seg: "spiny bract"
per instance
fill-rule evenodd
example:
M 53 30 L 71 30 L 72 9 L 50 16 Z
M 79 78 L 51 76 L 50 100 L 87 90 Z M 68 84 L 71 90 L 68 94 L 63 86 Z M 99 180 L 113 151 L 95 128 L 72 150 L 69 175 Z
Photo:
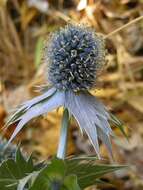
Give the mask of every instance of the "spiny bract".
M 78 25 L 73 25 L 69 24 L 64 28 L 62 28 L 51 36 L 50 42 L 47 43 L 45 49 L 45 54 L 46 58 L 45 61 L 49 64 L 48 71 L 48 76 L 49 82 L 53 85 L 58 89 L 63 90 L 71 90 L 75 92 L 83 90 L 87 90 L 95 86 L 95 82 L 97 77 L 97 71 L 102 67 L 105 62 L 105 47 L 103 37 L 99 36 L 92 30 L 90 28 Z

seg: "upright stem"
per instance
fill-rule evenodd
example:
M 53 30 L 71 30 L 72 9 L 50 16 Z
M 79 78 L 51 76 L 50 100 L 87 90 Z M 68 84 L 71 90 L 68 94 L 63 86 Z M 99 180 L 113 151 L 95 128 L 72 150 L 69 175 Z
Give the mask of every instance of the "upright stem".
M 57 156 L 57 157 L 61 159 L 65 159 L 67 146 L 68 129 L 70 122 L 70 118 L 69 113 L 67 109 L 64 109 L 64 111 L 62 121 L 61 127 L 60 138 L 58 147 Z

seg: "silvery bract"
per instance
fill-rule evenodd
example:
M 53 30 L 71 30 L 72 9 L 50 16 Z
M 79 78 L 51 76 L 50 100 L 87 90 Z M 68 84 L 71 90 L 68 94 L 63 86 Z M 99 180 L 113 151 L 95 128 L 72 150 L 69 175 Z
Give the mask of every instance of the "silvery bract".
M 105 49 L 104 40 L 93 31 L 85 26 L 75 25 L 68 25 L 55 33 L 51 35 L 50 39 L 47 43 L 45 47 L 44 56 L 44 60 L 47 65 L 47 70 L 48 80 L 50 83 L 51 87 L 47 90 L 42 95 L 35 98 L 24 103 L 19 110 L 15 112 L 8 122 L 8 125 L 19 121 L 17 126 L 9 141 L 10 143 L 21 129 L 22 129 L 25 124 L 33 118 L 51 111 L 62 106 L 68 109 L 69 113 L 71 113 L 76 120 L 81 130 L 85 132 L 88 136 L 97 153 L 98 157 L 100 157 L 99 150 L 99 146 L 98 139 L 102 140 L 107 147 L 111 154 L 111 150 L 110 135 L 113 134 L 109 124 L 109 120 L 112 119 L 102 103 L 95 97 L 87 91 L 95 87 L 98 74 L 105 62 Z

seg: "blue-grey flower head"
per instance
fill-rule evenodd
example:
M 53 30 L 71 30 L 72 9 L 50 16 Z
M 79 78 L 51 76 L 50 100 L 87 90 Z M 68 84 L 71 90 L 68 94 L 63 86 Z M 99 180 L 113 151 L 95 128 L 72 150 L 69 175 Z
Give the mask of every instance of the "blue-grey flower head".
M 68 25 L 64 28 L 62 28 L 57 32 L 52 35 L 50 41 L 46 47 L 45 53 L 46 61 L 49 65 L 48 66 L 48 76 L 49 82 L 53 85 L 58 89 L 63 90 L 71 90 L 75 92 L 83 90 L 87 90 L 92 88 L 95 86 L 95 82 L 98 74 L 99 69 L 102 67 L 105 62 L 105 47 L 103 38 L 95 33 L 94 31 L 86 27 L 79 25 Z

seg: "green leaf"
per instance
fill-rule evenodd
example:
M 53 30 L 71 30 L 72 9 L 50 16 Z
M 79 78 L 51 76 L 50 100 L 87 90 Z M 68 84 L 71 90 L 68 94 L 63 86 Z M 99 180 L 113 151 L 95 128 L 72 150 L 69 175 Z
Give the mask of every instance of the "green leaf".
M 18 187 L 17 185 L 17 190 L 26 190 L 24 189 L 26 185 L 29 181 L 31 179 L 37 177 L 37 176 L 39 172 L 33 172 L 31 173 L 27 176 L 19 180 Z
M 28 173 L 27 174 L 30 173 L 34 170 L 33 165 L 33 161 L 31 164 L 30 162 L 25 160 L 25 159 L 21 153 L 20 149 L 18 148 L 16 155 L 16 164 L 18 165 L 20 172 L 21 177 L 23 177 L 23 173 L 26 173 L 24 174 Z
M 24 156 L 21 153 L 19 148 L 16 153 L 16 158 L 15 160 L 11 159 L 5 160 L 5 161 L 1 163 L 0 168 L 0 189 L 5 190 L 17 190 L 17 189 L 19 184 L 19 188 L 18 190 L 24 190 L 24 188 L 26 184 L 30 179 L 32 176 L 32 172 L 36 171 L 36 167 L 33 164 L 30 157 L 27 161 L 26 161 Z
M 43 164 L 39 166 L 40 165 L 33 165 L 31 156 L 27 161 L 18 148 L 16 155 L 16 160 L 9 159 L 3 162 L 0 166 L 0 189 L 5 190 L 62 190 L 79 190 L 95 184 L 99 184 L 99 178 L 105 174 L 111 172 L 124 168 L 125 166 L 98 164 L 96 163 L 97 157 L 85 157 L 73 158 L 65 160 L 59 159 L 55 157 L 47 165 Z
M 65 178 L 64 183 L 65 189 L 70 190 L 80 190 L 80 188 L 78 184 L 77 177 L 76 175 L 70 175 Z
M 79 187 L 76 175 L 72 174 L 73 175 L 66 175 L 67 168 L 66 165 L 65 161 L 61 160 L 63 159 L 54 158 L 48 166 L 47 166 L 42 170 L 41 171 L 35 180 L 32 186 L 29 190 L 65 190 L 80 190 L 80 187 Z
M 83 188 L 93 185 L 97 182 L 97 178 L 99 178 L 108 173 L 113 172 L 120 169 L 123 169 L 123 166 L 118 166 L 102 165 L 96 165 L 90 169 L 88 166 L 87 169 L 85 165 L 80 167 L 83 167 L 81 168 L 85 167 L 85 172 L 84 170 L 83 174 L 78 174 L 79 178 L 78 176 L 78 181 L 79 185 Z M 82 170 L 83 172 L 83 169 Z
M 3 162 L 0 166 L 0 185 L 1 189 L 6 190 L 16 190 L 16 186 L 18 182 L 19 170 L 14 161 L 15 160 L 9 159 L 8 160 Z M 10 187 L 9 185 L 14 185 Z
M 88 160 L 87 158 L 83 159 L 76 159 L 66 160 L 67 166 L 67 175 L 73 174 L 77 176 L 79 186 L 82 188 L 85 188 L 89 186 L 93 185 L 97 183 L 97 179 L 98 179 L 103 176 L 103 175 L 108 173 L 111 172 L 121 169 L 123 169 L 125 166 L 112 165 L 98 164 L 96 162 L 97 159 L 93 160 L 93 157 L 88 157 Z
M 41 171 L 38 176 L 35 180 L 31 188 L 29 189 L 32 190 L 49 190 L 51 188 L 54 190 L 56 186 L 61 186 L 61 185 L 63 182 L 66 172 L 66 166 L 64 161 L 60 159 L 56 158 L 54 158 L 48 166 L 47 166 L 42 170 Z
M 51 163 L 47 168 L 47 172 L 50 179 L 51 180 L 55 179 L 60 180 L 62 180 L 64 178 L 66 170 L 66 166 L 64 161 L 62 159 L 54 158 Z
M 30 188 L 28 189 L 31 190 L 40 190 L 38 189 L 42 190 L 46 190 L 50 189 L 50 179 L 48 178 L 47 171 L 47 167 L 45 168 L 39 173 L 37 177 L 34 181 Z

